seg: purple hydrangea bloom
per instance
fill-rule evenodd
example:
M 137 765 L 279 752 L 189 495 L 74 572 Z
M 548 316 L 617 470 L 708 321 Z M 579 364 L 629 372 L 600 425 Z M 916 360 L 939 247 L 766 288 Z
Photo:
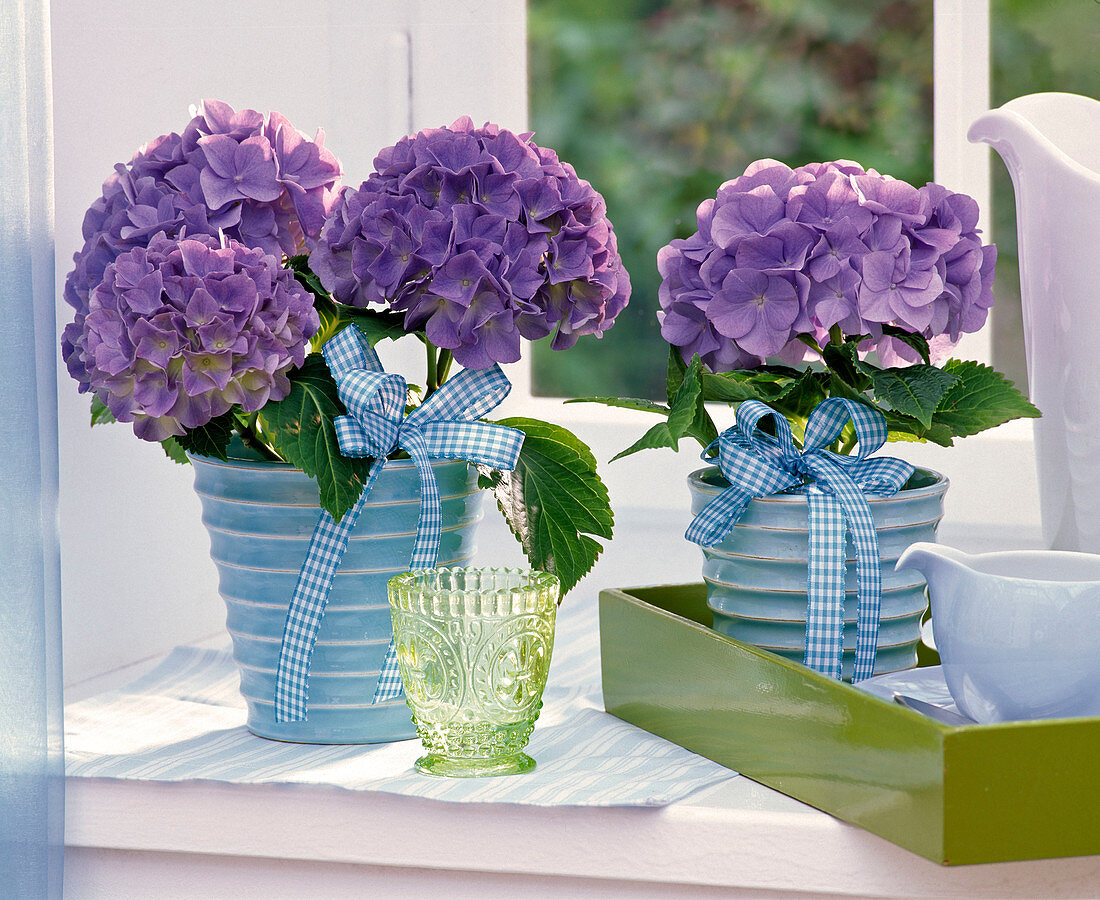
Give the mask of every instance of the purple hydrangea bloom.
M 75 321 L 62 336 L 62 353 L 69 370 L 84 391 L 89 390 L 90 374 L 83 366 L 75 344 L 89 310 L 89 296 L 102 279 L 106 267 L 125 251 L 144 246 L 158 231 L 174 237 L 226 234 L 228 238 L 277 256 L 305 251 L 314 241 L 334 200 L 341 172 L 339 162 L 324 146 L 323 130 L 312 141 L 300 133 L 280 113 L 271 112 L 267 118 L 253 110 L 236 111 L 224 102 L 207 99 L 181 134 L 162 135 L 138 150 L 128 164 L 119 164 L 103 185 L 102 194 L 90 207 L 83 222 L 84 247 L 74 255 L 74 267 L 66 279 L 64 298 L 76 311 Z
M 799 317 L 802 307 L 795 284 L 790 280 L 779 275 L 753 269 L 741 268 L 732 271 L 725 279 L 722 287 L 708 303 L 707 313 L 716 330 L 724 336 L 735 339 L 743 350 L 756 357 L 765 358 L 776 354 L 787 343 L 792 326 Z
M 280 400 L 289 392 L 288 370 L 304 363 L 308 342 L 320 327 L 313 297 L 274 256 L 231 240 L 224 246 L 208 235 L 175 240 L 160 231 L 147 244 L 123 252 L 106 265 L 100 282 L 92 291 L 80 329 L 71 324 L 66 331 L 75 363 L 87 374 L 87 385 L 120 421 L 131 422 L 138 437 L 155 442 L 202 425 L 238 404 L 244 412 L 256 412 L 269 400 Z
M 977 227 L 978 209 L 972 198 L 931 183 L 919 189 L 846 160 L 792 168 L 773 160 L 759 160 L 697 207 L 697 232 L 672 242 L 658 253 L 660 320 L 663 338 L 678 348 L 686 361 L 697 353 L 714 372 L 759 365 L 771 358 L 790 363 L 801 360 L 808 349 L 798 336 L 807 334 L 823 344 L 837 325 L 845 335 L 871 335 L 861 350 L 876 350 L 885 365 L 915 362 L 919 357 L 911 347 L 883 332 L 887 325 L 922 334 L 938 356 L 946 353 L 962 334 L 982 328 L 991 305 L 996 248 L 982 244 Z
M 422 131 L 382 150 L 375 160 L 375 172 L 356 190 L 344 187 L 322 230 L 320 241 L 311 256 L 311 267 L 338 300 L 361 308 L 375 302 L 405 313 L 405 328 L 421 331 L 468 369 L 519 360 L 521 337 L 534 341 L 552 334 L 553 349 L 568 349 L 584 334 L 602 335 L 629 301 L 630 281 L 618 254 L 616 240 L 602 197 L 551 150 L 536 146 L 529 138 L 489 124 L 477 129 L 466 116 L 449 127 Z

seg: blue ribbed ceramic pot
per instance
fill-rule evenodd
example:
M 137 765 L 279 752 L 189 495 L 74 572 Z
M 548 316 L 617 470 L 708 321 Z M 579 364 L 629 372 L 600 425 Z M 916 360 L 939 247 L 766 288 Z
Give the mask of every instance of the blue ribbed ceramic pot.
M 287 611 L 319 512 L 316 483 L 288 464 L 193 457 L 195 481 L 227 611 L 227 624 L 241 676 L 241 691 L 248 707 L 247 728 L 261 737 L 308 743 L 368 743 L 408 739 L 417 735 L 404 699 L 370 705 L 392 631 L 387 592 L 387 579 L 408 569 L 420 508 L 420 477 L 412 460 L 386 461 L 353 533 L 334 584 L 312 656 L 308 718 L 302 722 L 276 723 L 273 702 L 275 676 Z M 432 461 L 443 507 L 443 531 L 438 557 L 439 566 L 467 565 L 476 553 L 476 526 L 483 514 L 476 470 L 464 461 Z
M 739 522 L 719 545 L 704 548 L 703 577 L 707 585 L 708 604 L 714 616 L 713 628 L 721 633 L 801 663 L 805 647 L 807 599 L 808 521 L 806 496 L 799 494 L 775 494 L 751 500 Z M 876 525 L 883 584 L 875 674 L 915 667 L 921 619 L 927 607 L 926 582 L 915 571 L 894 572 L 895 561 L 912 542 L 934 541 L 949 480 L 941 474 L 919 468 L 902 490 L 890 497 L 867 499 Z M 850 680 L 854 666 L 858 589 L 854 549 L 849 534 L 846 547 L 846 583 L 842 675 Z M 728 485 L 716 467 L 694 471 L 688 478 L 694 516 Z

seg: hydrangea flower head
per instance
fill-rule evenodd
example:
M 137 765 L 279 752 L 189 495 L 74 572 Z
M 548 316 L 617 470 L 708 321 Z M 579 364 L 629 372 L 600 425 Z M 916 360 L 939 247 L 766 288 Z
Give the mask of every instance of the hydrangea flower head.
M 119 164 L 104 183 L 101 196 L 90 206 L 83 223 L 84 247 L 74 255 L 74 267 L 66 279 L 64 298 L 76 310 L 76 332 L 81 329 L 89 308 L 90 295 L 103 278 L 106 267 L 121 254 L 146 244 L 154 234 L 225 237 L 277 256 L 302 252 L 315 240 L 334 199 L 341 172 L 338 160 L 324 146 L 324 132 L 319 130 L 313 141 L 296 130 L 285 117 L 272 111 L 267 118 L 253 110 L 236 111 L 222 101 L 206 100 L 181 134 L 172 133 L 159 137 L 138 150 L 128 164 Z M 71 374 L 87 391 L 89 378 L 67 328 L 61 349 Z
M 311 257 L 311 267 L 338 300 L 361 308 L 375 302 L 405 313 L 405 328 L 424 331 L 433 344 L 452 351 L 456 361 L 470 369 L 519 360 L 521 336 L 533 341 L 553 334 L 552 348 L 565 350 L 586 334 L 602 335 L 629 301 L 630 281 L 621 261 L 603 198 L 550 150 L 536 146 L 527 135 L 517 135 L 489 123 L 480 129 L 466 116 L 447 128 L 429 129 L 404 138 L 376 156 L 374 173 L 357 189 L 344 188 L 322 230 L 320 240 Z
M 883 332 L 885 324 L 923 335 L 941 356 L 965 333 L 981 329 L 991 305 L 996 248 L 982 244 L 977 227 L 978 209 L 973 199 L 932 183 L 918 188 L 847 161 L 815 163 L 793 169 L 774 160 L 759 160 L 719 188 L 715 197 L 699 204 L 696 233 L 673 241 L 658 253 L 658 268 L 663 280 L 659 293 L 662 336 L 689 360 L 696 352 L 714 372 L 757 366 L 771 356 L 796 363 L 807 350 L 798 335 L 810 335 L 822 345 L 837 325 L 846 336 L 871 335 L 860 350 L 876 350 L 884 365 L 918 361 L 916 350 Z
M 200 426 L 237 405 L 245 412 L 257 412 L 268 400 L 281 400 L 290 390 L 287 371 L 304 363 L 308 342 L 320 327 L 313 297 L 273 255 L 230 239 L 225 245 L 206 235 L 176 239 L 159 232 L 145 245 L 126 250 L 105 266 L 101 280 L 90 294 L 88 310 L 79 328 L 74 324 L 65 329 L 76 362 L 87 374 L 87 389 L 93 390 L 119 421 L 131 422 L 138 437 L 155 442 Z

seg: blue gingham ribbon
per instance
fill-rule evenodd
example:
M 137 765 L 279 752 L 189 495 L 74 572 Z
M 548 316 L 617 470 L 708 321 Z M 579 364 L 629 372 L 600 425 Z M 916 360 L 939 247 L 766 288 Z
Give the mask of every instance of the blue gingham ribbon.
M 461 459 L 503 470 L 514 469 L 523 441 L 522 431 L 477 420 L 505 398 L 512 386 L 498 365 L 486 370 L 462 370 L 406 417 L 407 386 L 403 377 L 385 372 L 376 354 L 355 326 L 348 326 L 325 344 L 323 352 L 348 415 L 335 418 L 335 428 L 342 455 L 373 458 L 364 487 L 355 505 L 337 522 L 323 509 L 313 534 L 287 614 L 276 679 L 275 710 L 277 722 L 301 721 L 307 717 L 310 660 L 335 575 L 348 544 L 348 540 L 387 456 L 398 448 L 404 449 L 416 464 L 421 480 L 421 508 L 409 569 L 434 567 L 442 531 L 442 509 L 430 459 Z M 398 696 L 402 689 L 395 648 L 391 640 L 373 700 L 375 704 Z
M 875 526 L 865 495 L 888 496 L 900 490 L 914 470 L 911 465 L 893 457 L 866 458 L 879 449 L 887 438 L 887 425 L 882 414 L 859 403 L 836 397 L 821 402 L 808 417 L 802 451 L 796 448 L 787 419 L 762 402 L 751 400 L 739 405 L 735 425 L 721 434 L 702 454 L 706 460 L 717 446 L 719 468 L 730 486 L 700 510 L 686 532 L 686 538 L 703 546 L 716 546 L 730 533 L 751 499 L 782 491 L 807 493 L 809 522 L 808 599 L 805 665 L 839 680 L 843 645 L 843 606 L 845 586 L 845 530 L 850 531 L 856 554 L 859 594 L 854 682 L 870 677 L 873 673 L 881 596 L 881 575 Z M 836 440 L 849 420 L 854 424 L 859 452 L 846 456 L 824 449 Z M 764 418 L 771 417 L 774 435 L 767 434 L 758 427 Z

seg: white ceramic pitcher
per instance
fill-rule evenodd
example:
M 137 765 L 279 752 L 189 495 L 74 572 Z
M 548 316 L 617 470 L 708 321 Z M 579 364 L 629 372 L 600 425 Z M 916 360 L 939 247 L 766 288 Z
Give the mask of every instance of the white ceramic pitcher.
M 1100 101 L 1066 93 L 1041 93 L 1020 97 L 977 118 L 968 132 L 969 140 L 989 143 L 1002 157 L 1012 178 L 1016 200 L 1024 331 L 1030 398 L 1043 414 L 1034 422 L 1044 539 L 1051 548 L 1100 552 Z

